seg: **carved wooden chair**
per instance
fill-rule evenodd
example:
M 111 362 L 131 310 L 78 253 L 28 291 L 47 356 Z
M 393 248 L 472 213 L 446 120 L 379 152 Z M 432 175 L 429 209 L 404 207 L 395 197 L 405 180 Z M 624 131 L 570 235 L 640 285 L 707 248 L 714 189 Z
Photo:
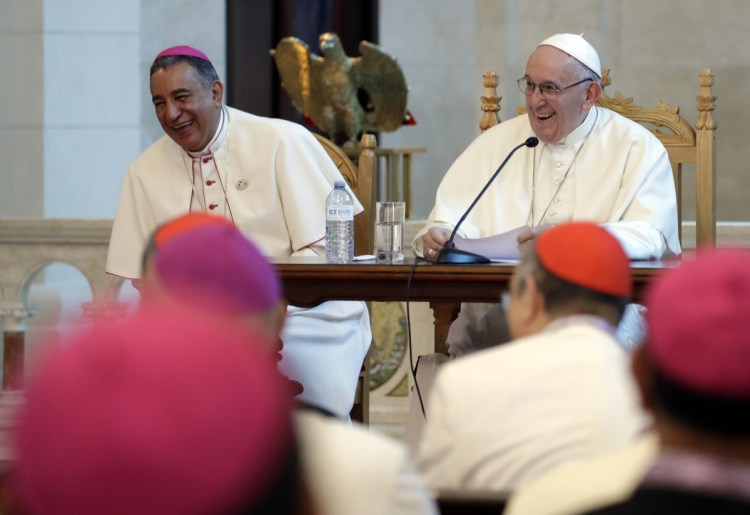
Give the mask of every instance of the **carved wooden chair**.
M 708 68 L 704 68 L 699 75 L 700 90 L 697 99 L 698 118 L 694 126 L 681 116 L 678 107 L 659 102 L 655 108 L 649 109 L 634 104 L 633 99 L 616 92 L 612 98 L 604 92 L 596 105 L 607 108 L 648 127 L 666 148 L 672 167 L 677 192 L 680 241 L 683 240 L 682 230 L 683 208 L 682 189 L 684 174 L 683 165 L 695 165 L 696 199 L 696 247 L 714 246 L 716 239 L 716 160 L 715 131 L 717 126 L 712 116 L 717 96 L 712 93 L 713 76 Z M 498 74 L 489 69 L 484 76 L 485 96 L 481 96 L 483 116 L 479 128 L 484 131 L 500 122 L 499 114 L 501 98 L 497 94 Z M 609 69 L 603 69 L 602 88 L 610 85 Z M 521 107 L 518 114 L 525 112 L 525 108 Z
M 376 137 L 371 134 L 363 134 L 360 143 L 361 150 L 356 166 L 342 149 L 324 136 L 314 133 L 316 138 L 326 151 L 362 205 L 364 211 L 355 216 L 354 227 L 355 236 L 354 241 L 354 255 L 370 254 L 374 253 L 374 203 L 373 175 L 376 164 L 375 150 L 376 144 Z M 355 403 L 350 415 L 352 419 L 365 424 L 369 424 L 369 373 L 368 358 L 366 357 L 361 370 L 355 395 Z

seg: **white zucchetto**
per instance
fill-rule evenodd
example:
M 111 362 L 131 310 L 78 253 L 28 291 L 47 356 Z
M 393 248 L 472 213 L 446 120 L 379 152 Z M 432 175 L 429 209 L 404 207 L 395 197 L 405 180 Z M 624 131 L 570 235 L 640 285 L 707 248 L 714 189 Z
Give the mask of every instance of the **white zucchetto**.
M 568 54 L 582 63 L 596 74 L 601 79 L 601 66 L 599 57 L 597 52 L 592 45 L 585 40 L 582 35 L 572 34 L 557 34 L 544 40 L 538 46 L 548 45 L 556 48 Z

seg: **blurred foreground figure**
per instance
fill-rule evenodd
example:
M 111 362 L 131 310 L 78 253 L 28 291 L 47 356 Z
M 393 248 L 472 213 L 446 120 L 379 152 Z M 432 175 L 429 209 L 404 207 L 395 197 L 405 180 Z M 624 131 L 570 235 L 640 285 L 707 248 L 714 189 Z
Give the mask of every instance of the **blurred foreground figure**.
M 628 369 L 628 356 L 615 339 L 615 330 L 631 293 L 630 262 L 616 239 L 605 229 L 593 223 L 575 222 L 553 227 L 532 240 L 510 282 L 507 315 L 513 341 L 445 364 L 439 369 L 428 404 L 427 419 L 416 460 L 432 488 L 512 491 L 566 461 L 594 456 L 632 441 L 649 422 L 638 404 L 637 393 Z
M 180 303 L 184 308 L 198 309 L 211 316 L 216 323 L 237 325 L 241 328 L 249 327 L 252 335 L 256 325 L 262 324 L 262 333 L 269 338 L 265 345 L 277 341 L 284 319 L 280 280 L 275 270 L 247 238 L 231 225 L 203 220 L 198 213 L 178 218 L 157 231 L 153 240 L 153 251 L 146 258 L 143 288 L 144 306 L 165 302 Z M 397 442 L 355 424 L 351 425 L 326 414 L 326 409 L 303 402 L 296 404 L 295 422 L 300 449 L 302 471 L 316 511 L 328 515 L 385 515 L 397 513 L 404 515 L 429 515 L 435 513 L 435 506 L 405 447 Z M 247 345 L 258 345 L 258 341 L 250 338 Z M 212 249 L 207 253 L 201 253 L 201 249 Z
M 18 460 L 12 481 L 21 513 L 77 515 L 297 513 L 306 498 L 300 477 L 291 413 L 292 400 L 288 385 L 262 350 L 262 343 L 228 326 L 216 324 L 196 312 L 158 310 L 143 312 L 121 324 L 99 327 L 81 336 L 45 362 L 28 388 L 27 404 L 22 412 L 17 435 Z
M 750 513 L 750 312 L 750 251 L 724 250 L 704 252 L 668 273 L 654 285 L 647 296 L 649 334 L 644 346 L 633 355 L 633 368 L 645 407 L 652 413 L 658 438 L 647 436 L 636 444 L 595 460 L 572 463 L 551 472 L 519 493 L 510 503 L 508 513 L 533 515 L 583 513 L 600 506 L 611 505 L 593 513 L 620 514 L 684 513 L 697 514 L 721 514 Z
M 200 213 L 193 213 L 178 217 L 161 226 L 152 235 L 143 259 L 142 301 L 144 305 L 170 303 L 180 303 L 233 323 L 248 324 L 255 330 L 261 330 L 269 341 L 278 343 L 284 323 L 286 304 L 282 296 L 282 285 L 276 271 L 255 245 L 234 226 L 222 219 Z
M 657 513 L 726 514 L 750 513 L 750 341 L 750 252 L 724 250 L 711 255 L 701 255 L 694 261 L 686 263 L 659 282 L 647 298 L 649 334 L 645 347 L 635 354 L 633 368 L 646 408 L 653 413 L 656 427 L 662 446 L 654 462 L 631 498 L 623 503 L 595 512 L 610 514 L 653 514 Z

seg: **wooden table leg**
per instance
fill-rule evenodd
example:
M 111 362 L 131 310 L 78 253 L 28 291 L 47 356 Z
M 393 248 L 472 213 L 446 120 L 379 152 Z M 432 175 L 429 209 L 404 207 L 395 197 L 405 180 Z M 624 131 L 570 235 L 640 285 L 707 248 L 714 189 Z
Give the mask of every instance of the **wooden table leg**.
M 16 390 L 22 390 L 24 386 L 24 367 L 25 345 L 25 332 L 21 331 L 6 331 L 4 335 L 3 368 L 3 383 L 2 387 L 3 391 Z
M 430 302 L 430 306 L 433 311 L 435 331 L 434 336 L 434 352 L 439 353 L 448 354 L 448 349 L 446 343 L 449 329 L 451 324 L 457 317 L 460 309 L 460 302 Z

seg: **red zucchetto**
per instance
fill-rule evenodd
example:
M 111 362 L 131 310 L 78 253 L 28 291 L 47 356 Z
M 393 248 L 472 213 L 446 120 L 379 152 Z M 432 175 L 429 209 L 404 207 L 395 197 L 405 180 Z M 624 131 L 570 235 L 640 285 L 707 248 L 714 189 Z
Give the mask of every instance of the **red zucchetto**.
M 554 276 L 579 286 L 602 293 L 620 297 L 627 297 L 631 295 L 632 289 L 629 260 L 616 238 L 605 229 L 596 224 L 587 222 L 573 222 L 556 226 L 541 233 L 536 239 L 535 247 L 538 259 L 545 269 Z

